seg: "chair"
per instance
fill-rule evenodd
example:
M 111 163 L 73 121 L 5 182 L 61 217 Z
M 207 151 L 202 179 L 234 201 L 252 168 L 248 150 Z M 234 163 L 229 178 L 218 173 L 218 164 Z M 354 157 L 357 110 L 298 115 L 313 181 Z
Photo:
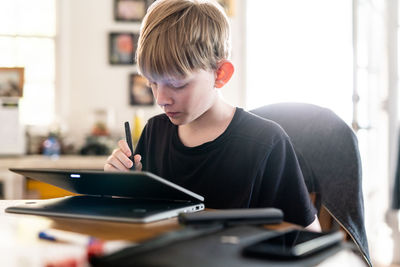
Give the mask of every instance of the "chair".
M 352 239 L 357 246 L 365 261 L 372 267 L 369 255 L 367 238 L 364 223 L 364 209 L 362 189 L 362 173 L 357 139 L 351 128 L 331 110 L 310 104 L 300 103 L 280 103 L 265 106 L 249 111 L 259 116 L 276 122 L 285 130 L 292 142 L 301 167 L 306 184 L 311 196 L 315 196 L 315 205 L 319 212 L 318 216 L 323 230 L 328 230 L 335 226 L 325 223 L 324 215 L 329 214 L 334 222 L 338 223 Z

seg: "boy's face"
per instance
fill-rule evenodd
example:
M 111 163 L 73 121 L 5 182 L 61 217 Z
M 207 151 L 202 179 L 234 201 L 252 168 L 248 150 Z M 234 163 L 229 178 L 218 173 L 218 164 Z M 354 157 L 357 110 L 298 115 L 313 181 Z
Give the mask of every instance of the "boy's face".
M 215 71 L 197 70 L 183 79 L 166 78 L 162 78 L 156 81 L 150 80 L 150 84 L 158 106 L 159 104 L 174 125 L 182 125 L 190 123 L 202 116 L 206 111 L 210 109 L 215 102 L 217 95 L 217 89 L 215 89 Z

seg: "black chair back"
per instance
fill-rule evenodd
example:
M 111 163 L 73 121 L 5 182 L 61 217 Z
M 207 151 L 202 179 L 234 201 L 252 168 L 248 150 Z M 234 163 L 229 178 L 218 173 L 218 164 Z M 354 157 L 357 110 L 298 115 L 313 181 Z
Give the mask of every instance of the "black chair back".
M 280 103 L 265 106 L 249 111 L 259 116 L 277 122 L 286 132 L 291 140 L 300 164 L 307 187 L 310 193 L 315 192 L 318 196 L 316 204 L 318 210 L 322 204 L 337 222 L 341 225 L 354 241 L 367 263 L 371 266 L 368 249 L 368 245 L 364 223 L 364 209 L 362 189 L 362 171 L 357 138 L 352 130 L 345 122 L 329 109 L 310 104 L 300 103 Z

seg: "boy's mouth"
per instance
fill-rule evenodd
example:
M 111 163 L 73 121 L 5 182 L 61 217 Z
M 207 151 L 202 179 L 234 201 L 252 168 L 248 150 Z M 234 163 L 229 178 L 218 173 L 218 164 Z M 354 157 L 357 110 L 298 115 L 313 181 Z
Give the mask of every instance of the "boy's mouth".
M 179 112 L 166 112 L 166 115 L 171 118 L 173 118 L 177 116 L 178 116 Z

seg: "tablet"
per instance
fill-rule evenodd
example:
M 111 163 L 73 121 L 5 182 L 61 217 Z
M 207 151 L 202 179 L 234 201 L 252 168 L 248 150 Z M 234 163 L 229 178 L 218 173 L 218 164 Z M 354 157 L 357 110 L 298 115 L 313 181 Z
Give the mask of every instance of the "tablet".
M 150 199 L 121 198 L 109 197 L 101 197 L 81 195 L 77 196 L 70 196 L 58 198 L 42 200 L 26 200 L 25 203 L 6 208 L 5 212 L 12 213 L 38 215 L 56 217 L 61 217 L 87 219 L 102 220 L 119 222 L 138 223 L 147 223 L 175 217 L 182 213 L 187 213 L 199 211 L 204 209 L 204 204 L 198 203 Z
M 135 198 L 165 199 L 168 200 L 193 201 L 204 202 L 204 197 L 158 176 L 149 172 L 141 171 L 116 172 L 97 170 L 83 170 L 61 169 L 31 168 L 10 168 L 11 171 L 15 172 L 27 177 L 59 187 L 73 193 L 86 195 L 99 196 L 113 196 Z
M 27 201 L 23 204 L 7 208 L 5 212 L 51 216 L 107 220 L 125 222 L 150 222 L 174 217 L 181 213 L 200 211 L 204 209 L 204 197 L 151 173 L 139 171 L 121 172 L 109 172 L 97 170 L 73 170 L 30 168 L 11 168 L 10 170 L 30 178 L 47 183 L 80 195 L 39 201 Z

